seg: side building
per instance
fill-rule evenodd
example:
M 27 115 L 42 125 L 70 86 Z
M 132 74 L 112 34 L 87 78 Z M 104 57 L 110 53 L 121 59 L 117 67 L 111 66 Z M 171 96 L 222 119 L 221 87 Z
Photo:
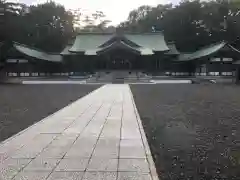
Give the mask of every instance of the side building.
M 62 65 L 62 56 L 58 53 L 48 53 L 38 49 L 21 44 L 17 43 L 13 43 L 13 47 L 9 50 L 8 55 L 4 68 L 4 70 L 7 74 L 7 76 L 14 76 L 12 77 L 21 76 L 27 76 L 25 77 L 32 76 L 50 76 L 57 73 L 62 72 L 64 72 L 64 68 Z
M 210 76 L 232 76 L 239 65 L 240 55 L 240 51 L 230 45 L 226 42 L 219 42 L 199 49 L 194 52 L 184 53 L 178 50 L 173 42 L 166 42 L 162 32 L 156 32 L 152 33 L 110 33 L 81 33 L 76 36 L 74 40 L 67 45 L 60 53 L 50 53 L 18 43 L 13 43 L 13 48 L 8 52 L 9 56 L 6 61 L 5 70 L 8 76 L 80 76 L 97 72 L 106 71 L 127 71 L 146 72 L 154 74 L 177 76 L 193 76 L 197 75 Z
M 224 41 L 206 46 L 194 52 L 190 53 L 181 53 L 177 58 L 173 60 L 172 65 L 173 74 L 176 75 L 176 73 L 180 74 L 184 74 L 204 76 L 232 76 L 235 71 L 236 71 L 238 67 L 236 64 L 240 59 L 240 51 L 232 46 L 228 43 Z
M 124 70 L 125 71 L 152 71 L 160 68 L 160 61 L 165 54 L 169 49 L 166 43 L 162 32 L 155 33 L 133 33 L 121 34 L 117 33 L 113 34 L 107 33 L 81 33 L 77 35 L 74 42 L 67 45 L 62 52 L 56 54 L 44 52 L 38 49 L 17 43 L 14 43 L 12 52 L 9 52 L 9 57 L 7 61 L 6 71 L 10 75 L 18 76 L 27 75 L 27 76 L 45 74 L 45 75 L 52 74 L 59 74 L 76 75 L 84 73 L 93 73 L 99 71 Z M 52 67 L 56 66 L 56 68 Z
M 120 34 L 86 33 L 80 34 L 76 37 L 75 41 L 71 47 L 67 46 L 61 54 L 63 55 L 64 62 L 69 69 L 75 71 L 85 71 L 94 72 L 99 71 L 118 70 L 141 71 L 149 71 L 157 68 L 159 63 L 158 62 L 164 54 L 165 52 L 170 51 L 164 39 L 163 33 L 159 32 L 157 33 L 152 33 L 138 34 L 134 33 L 128 34 Z

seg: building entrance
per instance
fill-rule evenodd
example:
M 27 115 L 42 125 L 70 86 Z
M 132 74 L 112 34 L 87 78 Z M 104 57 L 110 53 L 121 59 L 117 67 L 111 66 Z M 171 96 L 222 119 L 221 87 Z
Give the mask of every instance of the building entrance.
M 121 58 L 122 57 L 114 57 L 112 58 L 111 59 L 109 63 L 108 61 L 109 65 L 108 68 L 114 70 L 130 70 L 131 68 L 131 64 L 130 60 Z

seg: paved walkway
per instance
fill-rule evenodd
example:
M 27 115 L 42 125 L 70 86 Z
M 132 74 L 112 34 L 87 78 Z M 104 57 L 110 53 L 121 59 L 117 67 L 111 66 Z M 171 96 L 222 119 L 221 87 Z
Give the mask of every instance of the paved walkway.
M 143 129 L 137 112 L 135 106 L 130 89 L 128 85 L 105 85 L 43 120 L 5 141 L 0 144 L 0 180 L 7 180 L 11 179 L 18 180 L 107 180 L 156 180 L 158 179 Z

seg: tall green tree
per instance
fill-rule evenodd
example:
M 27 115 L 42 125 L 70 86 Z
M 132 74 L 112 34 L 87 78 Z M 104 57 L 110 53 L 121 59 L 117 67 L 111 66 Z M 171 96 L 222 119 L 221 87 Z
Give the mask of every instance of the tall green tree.
M 4 15 L 0 16 L 1 20 L 1 24 L 0 31 L 2 32 L 0 36 L 1 41 L 5 40 L 11 41 L 15 41 L 26 44 L 35 46 L 39 48 L 44 49 L 48 51 L 57 51 L 61 50 L 66 43 L 69 38 L 73 35 L 74 29 L 73 29 L 75 15 L 72 12 L 65 10 L 64 6 L 57 4 L 53 2 L 49 2 L 29 7 L 24 4 L 12 3 L 1 1 L 1 5 L 3 8 Z
M 97 11 L 89 15 L 85 15 L 83 20 L 82 21 L 84 25 L 84 26 L 79 29 L 79 32 L 109 32 L 109 30 L 112 30 L 112 26 L 111 28 L 108 28 L 108 25 L 111 21 L 107 19 L 106 20 L 106 15 L 101 11 Z M 80 23 L 81 25 L 81 20 Z
M 12 46 L 12 41 L 13 41 L 22 36 L 21 32 L 21 28 L 18 28 L 20 24 L 19 24 L 22 20 L 22 15 L 23 17 L 26 12 L 26 5 L 19 3 L 12 3 L 10 2 L 0 1 L 0 71 L 2 70 L 5 64 L 6 57 L 9 50 Z
M 159 5 L 155 7 L 142 6 L 137 9 L 130 12 L 128 19 L 119 25 L 120 28 L 126 31 L 142 32 L 163 31 L 167 40 L 175 41 L 180 49 L 184 51 L 192 51 L 199 47 L 216 41 L 225 40 L 235 44 L 237 46 L 239 46 L 240 28 L 240 0 L 231 0 L 227 1 L 223 0 L 202 1 L 196 0 L 191 1 L 185 0 L 176 6 L 172 6 L 172 4 L 163 5 Z
M 74 27 L 75 17 L 76 17 L 74 13 L 66 10 L 62 5 L 57 4 L 53 2 L 49 2 L 42 4 L 34 6 L 28 6 L 24 4 L 19 3 L 15 3 L 0 1 L 0 65 L 0 69 L 4 68 L 5 61 L 7 57 L 8 52 L 12 46 L 12 44 L 14 41 L 34 46 L 42 49 L 48 51 L 54 51 L 58 52 L 63 49 L 68 40 L 74 35 Z
M 67 40 L 72 36 L 74 31 L 73 27 L 74 19 L 74 15 L 70 11 L 66 11 L 64 7 L 53 2 L 49 2 L 35 6 L 29 6 L 29 13 L 25 17 L 25 22 L 28 22 L 27 28 L 26 30 L 29 37 L 31 43 L 36 46 L 42 49 L 49 51 L 58 51 L 63 48 L 63 45 L 66 44 Z

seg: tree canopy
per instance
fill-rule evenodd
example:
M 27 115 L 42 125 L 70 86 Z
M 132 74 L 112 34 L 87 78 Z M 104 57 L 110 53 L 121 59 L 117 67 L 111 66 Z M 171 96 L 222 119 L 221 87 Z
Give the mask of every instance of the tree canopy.
M 64 44 L 67 39 L 72 36 L 73 30 L 73 16 L 71 12 L 65 10 L 64 6 L 57 4 L 53 2 L 49 2 L 42 4 L 34 6 L 28 6 L 24 4 L 14 3 L 9 3 L 1 2 L 3 7 L 4 7 L 3 16 L 1 16 L 2 22 L 5 25 L 1 27 L 2 35 L 1 40 L 15 41 L 31 45 L 44 49 L 48 51 L 56 51 L 62 48 L 62 44 Z
M 58 52 L 63 49 L 69 39 L 76 33 L 80 31 L 104 31 L 107 29 L 106 27 L 109 22 L 105 17 L 104 13 L 100 11 L 93 12 L 90 16 L 83 13 L 81 9 L 70 10 L 66 10 L 65 7 L 52 1 L 41 4 L 36 5 L 28 6 L 24 4 L 16 3 L 12 3 L 0 1 L 0 8 L 2 12 L 0 15 L 0 20 L 1 24 L 0 29 L 1 32 L 0 37 L 0 41 L 15 41 L 29 45 L 48 51 L 54 51 Z
M 100 11 L 93 12 L 90 16 L 83 13 L 81 9 L 70 10 L 66 10 L 64 6 L 51 1 L 41 4 L 29 6 L 25 4 L 21 3 L 17 3 L 2 1 L 0 0 L 0 48 L 1 52 L 0 57 L 0 68 L 2 67 L 6 58 L 8 52 L 11 47 L 13 42 L 17 42 L 32 46 L 50 52 L 60 52 L 72 38 L 80 31 L 102 31 L 106 31 L 111 30 L 115 27 L 106 28 L 109 21 L 105 17 L 104 13 Z
M 119 28 L 124 31 L 139 32 L 143 32 L 164 31 L 164 34 L 167 40 L 176 42 L 178 47 L 184 51 L 189 51 L 194 50 L 200 46 L 206 45 L 210 43 L 222 40 L 225 40 L 239 47 L 240 47 L 239 41 L 240 33 L 240 0 L 231 0 L 227 1 L 221 0 L 202 1 L 198 0 L 188 1 L 190 0 L 184 0 L 178 5 L 174 6 L 171 4 L 161 5 L 161 4 L 155 7 L 146 6 L 142 6 L 130 12 L 128 19 L 119 25 Z
M 221 40 L 225 40 L 240 48 L 240 0 L 212 0 L 208 1 L 192 0 L 183 0 L 180 4 L 176 5 L 168 4 L 164 5 L 160 4 L 155 7 L 144 5 L 130 12 L 127 20 L 117 26 L 121 31 L 140 32 L 146 32 L 163 31 L 167 41 L 175 41 L 179 49 L 185 51 L 192 51 L 204 45 Z M 32 6 L 25 5 L 25 4 L 0 1 L 0 41 L 10 42 L 15 41 L 37 47 L 47 51 L 54 51 L 59 52 L 74 35 L 79 32 L 114 32 L 116 27 L 110 26 L 108 28 L 109 21 L 102 11 L 97 11 L 90 14 L 84 14 L 81 8 L 73 10 L 66 10 L 64 6 L 50 1 L 46 3 Z M 8 47 L 5 42 L 4 48 Z

